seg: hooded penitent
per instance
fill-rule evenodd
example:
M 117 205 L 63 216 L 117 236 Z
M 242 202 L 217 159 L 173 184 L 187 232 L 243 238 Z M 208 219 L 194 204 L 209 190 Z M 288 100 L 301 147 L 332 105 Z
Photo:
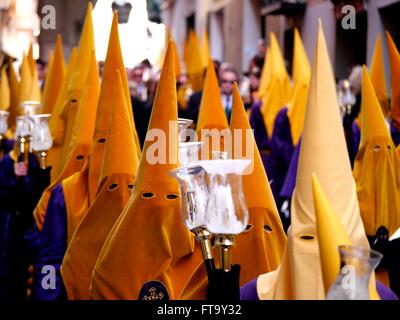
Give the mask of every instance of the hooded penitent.
M 235 239 L 235 245 L 232 252 L 233 262 L 241 265 L 240 283 L 243 284 L 253 279 L 260 274 L 274 270 L 278 267 L 286 244 L 286 236 L 283 229 L 264 167 L 249 124 L 237 85 L 235 85 L 233 93 L 233 102 L 230 126 L 233 137 L 233 158 L 247 158 L 253 160 L 252 171 L 243 176 L 243 190 L 249 211 L 249 225 L 246 231 L 239 235 Z M 237 141 L 240 136 L 241 140 Z
M 123 62 L 118 33 L 118 16 L 116 11 L 114 15 L 109 40 L 107 55 L 105 61 L 100 93 L 97 109 L 97 115 L 95 121 L 94 133 L 92 139 L 89 159 L 81 170 L 67 179 L 63 180 L 63 190 L 66 204 L 68 228 L 68 239 L 70 239 L 85 213 L 93 202 L 97 194 L 100 181 L 102 163 L 105 150 L 105 144 L 107 141 L 111 112 L 110 105 L 111 107 L 113 96 L 113 89 L 119 80 L 117 76 L 116 69 L 120 72 L 124 94 L 128 108 L 131 110 L 131 104 L 125 68 Z M 131 111 L 132 133 L 136 146 L 140 145 L 136 142 L 137 135 L 133 120 L 133 115 Z M 136 149 L 139 157 L 140 150 L 137 146 Z M 75 191 L 79 188 L 79 192 Z
M 337 102 L 336 87 L 321 24 L 320 21 L 312 68 L 312 72 L 300 152 L 296 184 L 291 207 L 291 225 L 288 231 L 288 243 L 280 266 L 276 271 L 260 276 L 257 281 L 258 296 L 263 299 L 324 299 L 325 295 L 320 262 L 311 180 L 312 173 L 316 173 L 326 194 L 346 232 L 354 245 L 369 247 L 360 215 L 356 192 L 355 184 L 353 179 Z
M 361 139 L 360 148 L 355 161 L 354 170 L 354 175 L 357 186 L 357 193 L 361 214 L 367 235 L 374 236 L 378 228 L 382 226 L 387 227 L 390 236 L 400 227 L 400 160 L 391 137 L 369 76 L 365 66 L 363 68 L 362 91 L 361 122 Z
M 74 233 L 67 250 L 61 268 L 61 272 L 69 299 L 90 299 L 90 287 L 92 271 L 103 244 L 112 227 L 130 198 L 139 161 L 133 136 L 133 127 L 130 115 L 131 111 L 127 106 L 120 73 L 117 69 L 117 82 L 113 89 L 112 114 L 103 161 L 99 190 L 95 199 Z
M 87 76 L 86 84 L 81 97 L 77 114 L 71 134 L 71 140 L 69 146 L 68 152 L 64 160 L 64 165 L 58 176 L 43 193 L 41 198 L 34 212 L 35 219 L 39 229 L 41 229 L 51 192 L 54 187 L 76 172 L 80 171 L 88 159 L 93 133 L 99 94 L 99 81 L 97 63 L 94 51 L 93 50 L 89 72 Z
M 195 245 L 194 237 L 181 221 L 180 208 L 180 194 L 178 182 L 167 173 L 178 167 L 178 145 L 176 89 L 174 71 L 174 59 L 171 46 L 169 46 L 162 71 L 153 107 L 147 138 L 145 142 L 142 156 L 132 197 L 111 231 L 103 247 L 93 271 L 92 288 L 92 299 L 143 299 L 162 298 L 179 299 L 183 289 L 195 270 L 202 262 L 201 253 Z
M 267 129 L 268 136 L 271 137 L 276 116 L 280 109 L 285 106 L 290 99 L 291 95 L 291 88 L 290 81 L 279 46 L 278 42 L 274 34 L 271 32 L 270 57 L 271 62 L 267 63 L 271 68 L 266 94 L 263 98 L 263 103 L 261 109 L 262 114 L 264 119 L 264 123 Z
M 391 113 L 392 121 L 399 131 L 400 129 L 400 88 L 398 84 L 400 83 L 400 54 L 392 38 L 388 32 L 386 32 L 386 37 L 387 37 L 389 57 L 391 77 Z
M 289 119 L 292 141 L 293 145 L 297 145 L 303 130 L 305 112 L 307 103 L 307 99 L 310 79 L 310 68 L 307 56 L 299 33 L 297 29 L 295 29 L 294 38 L 293 74 L 294 87 L 292 96 L 288 104 L 288 111 L 287 115 Z
M 56 45 L 51 65 L 49 64 L 48 73 L 46 76 L 45 83 L 43 91 L 42 100 L 42 108 L 41 113 L 52 113 L 56 103 L 57 98 L 62 86 L 63 80 L 65 73 L 65 65 L 63 53 L 62 43 L 62 39 L 61 35 L 57 35 Z
M 222 100 L 217 77 L 214 66 L 211 60 L 209 60 L 200 105 L 196 129 L 199 140 L 205 142 L 202 150 L 210 152 L 201 156 L 204 158 L 211 157 L 211 151 L 223 151 L 227 147 L 226 134 L 229 134 L 229 124 L 222 104 Z

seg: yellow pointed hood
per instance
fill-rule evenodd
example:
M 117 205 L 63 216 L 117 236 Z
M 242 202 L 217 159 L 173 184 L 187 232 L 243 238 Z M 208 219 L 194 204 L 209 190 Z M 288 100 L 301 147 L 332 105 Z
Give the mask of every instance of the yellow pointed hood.
M 7 74 L 5 68 L 1 68 L 0 87 L 0 110 L 6 111 L 9 109 L 10 105 L 10 89 Z
M 189 55 L 186 67 L 190 82 L 192 86 L 193 91 L 198 91 L 202 89 L 204 80 L 203 77 L 204 70 L 202 57 L 202 53 L 198 36 L 195 32 L 191 31 L 189 38 L 189 48 L 190 50 L 188 54 Z
M 305 111 L 306 111 L 307 99 L 311 72 L 308 60 L 299 32 L 296 27 L 295 31 L 294 42 L 293 69 L 294 90 L 290 101 L 288 104 L 288 114 L 293 145 L 297 145 L 303 130 Z
M 94 36 L 92 16 L 92 10 L 93 6 L 90 1 L 88 4 L 85 20 L 82 31 L 79 43 L 79 47 L 78 49 L 76 63 L 72 72 L 71 79 L 68 89 L 68 98 L 70 102 L 79 101 L 82 89 L 84 88 L 87 75 L 89 70 L 91 55 L 92 51 L 95 50 Z
M 102 175 L 100 186 L 96 198 L 76 228 L 68 231 L 69 244 L 60 269 L 69 299 L 90 299 L 90 285 L 93 268 L 103 245 L 115 222 L 124 208 L 130 197 L 138 165 L 138 160 L 135 141 L 133 136 L 131 119 L 130 115 L 131 111 L 127 106 L 120 73 L 117 69 L 117 82 L 113 89 L 114 93 L 111 107 L 112 111 L 111 121 L 109 125 L 108 136 L 103 160 Z M 67 218 L 69 222 L 71 216 Z
M 33 43 L 31 42 L 29 46 L 27 57 L 29 67 L 31 74 L 32 75 L 33 75 L 36 68 L 36 63 L 33 54 Z
M 296 182 L 291 205 L 291 225 L 288 231 L 288 242 L 286 256 L 277 272 L 274 276 L 266 275 L 260 276 L 258 280 L 258 290 L 262 298 L 287 299 L 324 299 L 325 295 L 320 260 L 317 237 L 315 211 L 310 177 L 313 173 L 317 174 L 322 187 L 326 195 L 350 239 L 356 245 L 369 247 L 360 215 L 355 186 L 351 171 L 336 95 L 336 86 L 323 32 L 320 20 L 312 68 L 311 79 L 300 152 Z M 284 279 L 291 279 L 288 284 Z M 273 288 L 268 291 L 264 288 Z M 279 284 L 285 282 L 285 286 Z
M 175 75 L 177 79 L 181 73 L 180 62 L 179 56 L 178 49 L 175 42 L 172 38 L 172 37 L 168 40 L 172 40 L 172 44 L 171 45 L 173 46 L 175 61 Z
M 19 94 L 19 98 L 18 109 L 20 105 L 20 104 L 24 101 L 32 100 L 31 91 L 33 79 L 32 80 L 32 75 L 30 69 L 29 63 L 27 58 L 24 54 L 23 56 L 20 73 L 20 79 Z
M 211 58 L 208 35 L 206 29 L 203 33 L 202 37 L 201 48 L 202 58 L 203 64 L 203 68 L 207 68 L 208 62 Z
M 188 280 L 194 271 L 202 261 L 200 250 L 194 250 L 194 238 L 180 220 L 180 200 L 178 183 L 167 173 L 177 167 L 178 149 L 177 116 L 177 106 L 175 82 L 173 52 L 170 44 L 167 52 L 156 94 L 149 126 L 149 134 L 159 134 L 167 140 L 161 142 L 150 137 L 145 142 L 144 149 L 139 168 L 136 182 L 132 196 L 127 206 L 120 216 L 104 245 L 94 269 L 91 287 L 92 299 L 144 299 L 145 295 L 152 294 L 151 284 L 156 284 L 156 294 L 168 295 L 170 299 L 179 299 L 182 291 Z M 153 163 L 155 151 L 158 147 L 158 152 L 166 155 L 166 163 Z
M 222 104 L 222 100 L 217 76 L 215 70 L 214 66 L 211 60 L 209 60 L 205 80 L 199 111 L 198 119 L 196 129 L 198 132 L 202 129 L 211 129 L 215 128 L 222 129 L 229 127 L 228 121 Z
M 352 244 L 345 231 L 344 227 L 339 220 L 322 189 L 316 175 L 312 174 L 312 186 L 316 221 L 317 233 L 321 263 L 321 267 L 324 284 L 325 293 L 327 293 L 331 286 L 334 282 L 340 270 L 340 259 L 338 251 L 338 245 L 350 245 Z
M 87 75 L 86 84 L 81 97 L 71 135 L 71 140 L 65 158 L 62 162 L 62 166 L 57 176 L 43 193 L 41 198 L 35 209 L 34 213 L 35 219 L 41 221 L 40 217 L 44 217 L 52 189 L 64 180 L 76 172 L 80 171 L 85 163 L 88 159 L 93 136 L 99 92 L 99 83 L 97 61 L 93 50 L 89 68 L 89 72 Z
M 279 45 L 274 33 L 271 33 L 270 55 L 271 63 L 270 61 L 271 70 L 270 79 L 267 90 L 263 100 L 263 104 L 261 110 L 264 119 L 264 123 L 267 129 L 267 134 L 271 137 L 276 116 L 280 109 L 288 103 L 291 95 L 291 88 L 289 76 L 288 76 L 285 65 Z
M 386 34 L 388 45 L 389 57 L 391 76 L 391 114 L 392 120 L 398 129 L 400 129 L 400 89 L 398 85 L 400 82 L 400 54 L 394 43 L 393 39 L 387 31 Z
M 297 28 L 295 28 L 294 35 L 294 40 L 293 63 L 293 69 L 292 71 L 294 84 L 302 82 L 309 82 L 311 72 L 309 63 L 300 34 Z
M 379 33 L 376 40 L 375 47 L 370 67 L 370 77 L 379 101 L 380 105 L 385 116 L 388 116 L 390 113 L 390 109 L 387 91 L 387 88 L 385 72 L 383 52 L 382 45 L 382 41 L 381 34 Z
M 31 94 L 31 100 L 36 101 L 41 101 L 41 88 L 39 82 L 38 73 L 36 65 L 36 63 L 34 60 L 34 67 L 32 75 L 32 80 L 30 96 Z
M 9 111 L 10 113 L 8 119 L 8 126 L 11 132 L 15 127 L 15 119 L 16 117 L 19 113 L 19 88 L 20 84 L 18 80 L 17 75 L 10 59 L 9 64 L 8 71 L 9 75 L 10 99 L 10 106 Z
M 387 126 L 385 121 L 383 113 L 380 107 L 380 104 L 375 91 L 367 70 L 366 66 L 364 64 L 362 74 L 362 90 L 361 113 L 361 145 L 369 141 L 375 137 L 381 136 L 382 137 L 390 138 L 390 134 Z
M 286 238 L 263 164 L 247 117 L 239 91 L 236 84 L 234 85 L 232 111 L 230 127 L 236 144 L 238 140 L 239 135 L 242 141 L 241 148 L 237 149 L 235 144 L 233 146 L 233 154 L 232 158 L 246 158 L 254 160 L 251 173 L 243 176 L 243 191 L 245 195 L 246 202 L 250 212 L 249 223 L 252 227 L 245 232 L 237 236 L 233 250 L 233 263 L 238 263 L 242 266 L 241 273 L 241 283 L 243 284 L 253 279 L 260 274 L 274 270 L 278 267 L 284 249 L 286 244 Z
M 132 111 L 127 106 L 121 78 L 120 71 L 117 69 L 117 83 L 114 89 L 113 105 L 114 107 L 111 122 L 109 128 L 107 141 L 103 159 L 100 183 L 109 176 L 119 173 L 128 173 L 132 175 L 136 174 L 139 162 L 138 156 L 132 130 L 133 129 L 132 118 L 130 115 Z
M 214 66 L 211 60 L 209 60 L 206 76 L 199 109 L 199 112 L 196 129 L 199 140 L 205 143 L 202 149 L 201 159 L 212 158 L 212 151 L 224 151 L 227 147 L 225 137 L 225 133 L 229 133 L 229 125 L 223 105 L 217 77 Z
M 259 87 L 258 92 L 258 96 L 260 99 L 264 97 L 267 92 L 267 89 L 270 81 L 271 75 L 271 50 L 269 45 L 266 50 L 265 58 L 264 60 L 264 64 L 262 70 Z
M 62 38 L 60 34 L 59 34 L 56 41 L 56 45 L 51 65 L 49 64 L 48 73 L 46 77 L 42 100 L 43 107 L 42 108 L 42 113 L 52 113 L 55 106 L 56 101 L 62 85 L 65 72 L 65 65 L 63 53 L 62 42 Z
M 319 248 L 322 274 L 325 292 L 326 294 L 338 275 L 341 267 L 340 262 L 340 255 L 338 249 L 339 246 L 344 245 L 353 245 L 347 234 L 343 225 L 339 220 L 324 192 L 323 191 L 316 175 L 312 174 L 312 179 L 313 195 Z M 369 285 L 370 299 L 373 300 L 379 300 L 380 298 L 376 290 L 376 286 L 373 278 Z
M 361 142 L 354 166 L 354 175 L 357 186 L 357 192 L 361 214 L 367 234 L 373 236 L 380 226 L 387 227 L 390 236 L 397 230 L 400 225 L 400 160 L 397 154 L 391 137 L 383 116 L 378 99 L 374 91 L 365 66 L 363 68 L 361 117 L 362 121 L 361 132 Z
M 96 120 L 95 128 L 89 166 L 89 195 L 90 203 L 94 198 L 98 188 L 100 177 L 104 148 L 107 136 L 110 116 L 110 106 L 112 102 L 113 89 L 117 81 L 115 70 L 119 70 L 121 75 L 126 101 L 128 108 L 132 110 L 132 107 L 126 72 L 123 60 L 118 31 L 118 14 L 115 10 L 110 33 L 107 53 L 104 65 L 103 76 L 100 93 L 98 109 L 98 116 Z M 137 147 L 138 157 L 140 154 L 140 147 L 134 122 L 133 114 L 131 111 L 130 115 L 133 126 L 132 130 Z

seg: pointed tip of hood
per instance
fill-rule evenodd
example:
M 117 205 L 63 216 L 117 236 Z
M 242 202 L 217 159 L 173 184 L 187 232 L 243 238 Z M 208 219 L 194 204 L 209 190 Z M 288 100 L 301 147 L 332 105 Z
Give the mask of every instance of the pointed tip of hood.
M 361 129 L 361 145 L 367 142 L 371 139 L 375 137 L 382 136 L 390 138 L 390 134 L 387 126 L 377 97 L 368 73 L 366 66 L 364 64 L 362 74 L 362 90 L 361 113 L 361 118 L 362 122 Z
M 215 128 L 220 129 L 228 128 L 229 126 L 227 118 L 222 103 L 222 99 L 216 73 L 213 62 L 209 60 L 204 84 L 200 106 L 199 114 L 196 128 L 198 132 L 202 129 L 211 129 Z

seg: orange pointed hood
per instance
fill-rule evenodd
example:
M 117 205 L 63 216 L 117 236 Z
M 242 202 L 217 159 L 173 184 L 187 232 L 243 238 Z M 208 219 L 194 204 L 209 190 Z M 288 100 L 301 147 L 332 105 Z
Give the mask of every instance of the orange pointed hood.
M 243 190 L 250 215 L 249 220 L 250 228 L 236 237 L 233 252 L 233 263 L 238 263 L 242 266 L 241 273 L 241 283 L 243 284 L 253 279 L 262 273 L 268 272 L 276 269 L 281 261 L 282 254 L 286 244 L 286 238 L 263 164 L 243 105 L 237 85 L 234 85 L 232 112 L 230 126 L 233 137 L 233 154 L 232 158 L 247 158 L 253 160 L 252 171 L 243 176 Z M 236 148 L 240 135 L 241 139 L 240 152 Z
M 49 64 L 48 73 L 46 77 L 44 89 L 42 99 L 42 113 L 52 113 L 55 106 L 58 95 L 60 93 L 63 80 L 65 73 L 65 65 L 63 53 L 62 43 L 62 39 L 61 34 L 57 35 L 56 45 L 51 65 Z
M 400 82 L 400 54 L 394 43 L 393 39 L 387 31 L 386 36 L 388 44 L 389 57 L 391 77 L 391 112 L 392 120 L 398 129 L 400 129 L 400 89 L 398 85 Z
M 211 60 L 209 61 L 200 106 L 196 129 L 199 140 L 205 142 L 205 143 L 202 149 L 201 159 L 211 158 L 212 151 L 223 151 L 228 148 L 227 144 L 226 135 L 230 134 L 228 121 L 222 104 L 222 100 L 217 77 L 214 66 Z
M 130 115 L 131 111 L 127 106 L 120 73 L 117 69 L 117 79 L 112 102 L 112 116 L 109 127 L 105 153 L 104 152 L 101 183 L 96 197 L 93 203 L 70 237 L 69 245 L 65 255 L 61 269 L 63 279 L 69 299 L 90 299 L 90 287 L 92 271 L 102 247 L 111 229 L 131 196 L 131 192 L 138 165 L 136 146 L 133 135 Z M 72 230 L 67 230 L 70 236 Z
M 27 57 L 23 55 L 20 74 L 19 96 L 19 100 L 18 107 L 19 109 L 20 104 L 24 101 L 32 100 L 31 91 L 32 86 L 32 82 L 33 82 L 29 64 Z
M 120 216 L 105 243 L 101 251 L 93 272 L 91 291 L 93 299 L 143 299 L 152 293 L 163 296 L 167 295 L 172 299 L 179 299 L 183 289 L 195 269 L 202 262 L 200 250 L 194 250 L 194 238 L 180 220 L 180 200 L 178 183 L 167 172 L 178 167 L 178 151 L 177 108 L 173 52 L 171 45 L 169 45 L 157 90 L 149 125 L 149 129 L 138 171 L 136 182 L 132 196 L 127 206 Z M 152 292 L 152 283 L 156 284 L 156 292 Z M 156 159 L 157 153 L 161 158 Z M 156 134 L 158 139 L 153 138 Z
M 132 107 L 126 72 L 123 60 L 118 31 L 118 14 L 115 10 L 111 28 L 106 59 L 105 60 L 98 107 L 98 116 L 96 120 L 95 128 L 89 166 L 89 198 L 91 202 L 96 195 L 99 183 L 105 143 L 106 141 L 110 116 L 110 106 L 112 102 L 113 89 L 117 81 L 115 70 L 119 70 L 120 72 L 127 105 L 132 110 Z M 133 126 L 133 133 L 136 145 L 140 146 L 134 124 L 133 112 L 130 115 Z M 136 147 L 138 154 L 140 156 L 140 148 Z

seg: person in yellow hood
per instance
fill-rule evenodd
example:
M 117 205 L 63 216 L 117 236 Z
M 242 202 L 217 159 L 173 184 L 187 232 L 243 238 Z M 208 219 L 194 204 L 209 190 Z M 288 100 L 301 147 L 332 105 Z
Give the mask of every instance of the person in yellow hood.
M 180 194 L 178 182 L 167 173 L 178 167 L 177 102 L 174 69 L 174 58 L 171 45 L 169 45 L 161 74 L 153 107 L 148 133 L 139 167 L 135 185 L 131 199 L 125 209 L 121 214 L 107 238 L 94 268 L 91 289 L 91 299 L 179 299 L 186 284 L 197 267 L 203 263 L 199 247 L 195 245 L 194 237 L 181 221 L 180 212 Z
M 370 243 L 374 245 L 378 238 L 382 238 L 382 232 L 386 232 L 386 238 L 390 238 L 400 226 L 400 160 L 386 123 L 377 97 L 365 66 L 363 70 L 361 116 L 361 139 L 360 148 L 355 161 L 354 170 L 354 176 L 357 187 L 357 193 L 361 214 L 367 235 L 370 237 Z M 391 285 L 398 294 L 400 286 L 399 277 L 394 275 L 399 273 L 398 266 L 390 262 L 391 258 L 399 255 L 398 250 L 388 249 L 395 246 L 390 240 L 387 244 L 388 248 L 385 255 L 382 265 L 386 265 L 389 272 L 389 276 L 392 280 L 388 281 L 386 272 L 381 268 L 378 274 L 380 279 L 385 283 Z
M 259 274 L 275 270 L 280 263 L 282 254 L 286 244 L 286 237 L 277 210 L 275 203 L 261 159 L 260 155 L 255 142 L 240 95 L 237 85 L 235 83 L 233 94 L 233 102 L 230 126 L 234 138 L 232 146 L 232 158 L 237 159 L 245 158 L 253 160 L 252 171 L 243 176 L 243 190 L 249 211 L 249 224 L 244 232 L 236 236 L 232 252 L 232 264 L 240 264 L 240 285 L 243 285 L 256 278 Z M 184 297 L 192 299 L 204 299 L 207 280 L 205 269 L 201 266 L 185 289 Z M 242 143 L 237 145 L 238 141 Z
M 83 147 L 81 141 L 72 140 L 74 131 L 79 131 L 76 126 L 86 129 L 85 126 L 80 126 L 80 120 L 76 115 L 83 109 L 93 108 L 97 106 L 98 92 L 98 78 L 93 81 L 97 81 L 97 86 L 93 87 L 86 80 L 92 80 L 89 75 L 89 69 L 93 58 L 96 62 L 94 50 L 94 39 L 91 12 L 92 14 L 92 6 L 89 2 L 85 22 L 82 33 L 76 60 L 68 86 L 60 117 L 64 120 L 65 128 L 61 151 L 57 160 L 52 163 L 55 177 L 49 186 L 43 194 L 34 212 L 34 215 L 39 231 L 43 224 L 51 192 L 60 182 L 81 169 L 85 162 L 84 159 L 88 153 L 90 145 Z M 87 93 L 84 100 L 82 92 L 87 89 Z M 93 132 L 90 132 L 90 134 L 85 140 L 91 139 Z M 94 123 L 94 116 L 89 119 Z M 88 132 L 84 129 L 84 133 Z
M 90 292 L 91 274 L 99 253 L 109 232 L 130 198 L 139 161 L 133 136 L 131 118 L 129 114 L 133 112 L 127 108 L 121 77 L 118 70 L 118 80 L 113 90 L 112 117 L 110 124 L 106 148 L 103 159 L 101 178 L 96 198 L 83 218 L 73 235 L 70 241 L 61 266 L 61 273 L 67 293 L 68 299 L 90 300 Z
M 271 154 L 263 159 L 268 176 L 271 181 L 271 188 L 277 205 L 280 211 L 286 198 L 281 196 L 281 192 L 294 150 L 299 142 L 303 129 L 304 120 L 310 79 L 310 68 L 307 55 L 304 48 L 299 32 L 295 28 L 294 39 L 293 64 L 292 75 L 293 73 L 294 89 L 292 95 L 288 103 L 280 109 L 276 116 L 273 126 L 273 129 L 269 143 Z M 284 214 L 280 214 L 286 231 L 289 223 L 288 219 Z
M 320 20 L 312 68 L 310 87 L 303 131 L 295 189 L 291 206 L 291 225 L 288 231 L 288 241 L 279 267 L 275 271 L 258 276 L 256 286 L 259 299 L 286 299 L 290 300 L 305 299 L 325 299 L 325 294 L 321 271 L 317 237 L 316 224 L 310 177 L 315 172 L 318 176 L 327 196 L 351 240 L 356 245 L 369 247 L 360 215 L 356 194 L 355 184 L 353 179 L 337 102 L 335 81 Z
M 37 220 L 36 224 L 39 229 L 40 222 L 40 240 L 37 259 L 35 267 L 34 288 L 34 294 L 36 299 L 56 299 L 63 296 L 61 280 L 59 273 L 59 269 L 65 249 L 66 243 L 66 208 L 64 189 L 61 180 L 49 193 L 49 198 L 44 221 Z M 83 107 L 78 109 L 77 120 L 73 133 L 73 137 L 68 162 L 69 166 L 73 168 L 87 161 L 91 140 L 93 135 L 98 96 L 99 96 L 99 83 L 97 62 L 93 51 L 92 56 L 89 73 L 87 79 L 87 85 L 82 95 L 81 103 Z M 57 274 L 57 290 L 52 291 L 46 290 L 40 285 L 44 275 L 41 272 L 44 265 L 53 265 Z

